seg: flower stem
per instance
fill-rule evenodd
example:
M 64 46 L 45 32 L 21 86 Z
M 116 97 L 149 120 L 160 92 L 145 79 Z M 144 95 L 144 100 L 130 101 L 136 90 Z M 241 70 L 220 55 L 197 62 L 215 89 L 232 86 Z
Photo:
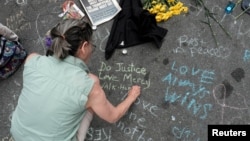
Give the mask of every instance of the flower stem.
M 207 22 L 202 22 L 207 24 L 208 25 L 209 25 L 210 30 L 212 33 L 212 35 L 215 41 L 217 46 L 218 46 L 218 43 L 216 39 L 215 34 L 213 30 L 211 25 L 210 21 L 209 17 L 210 18 L 215 21 L 231 40 L 232 38 L 229 32 L 226 31 L 226 30 L 222 25 L 215 17 L 214 15 L 215 15 L 214 13 L 210 12 L 210 11 L 205 5 L 203 1 L 204 0 L 192 0 L 195 2 L 196 6 L 200 6 L 203 7 L 204 11 L 205 9 L 205 15 L 207 19 L 208 22 L 206 23 Z
M 234 19 L 236 20 L 242 15 L 249 10 L 250 10 L 250 6 L 247 8 Z
M 212 15 L 213 16 L 210 16 L 221 28 L 227 35 L 231 40 L 232 38 L 232 37 L 229 32 L 225 29 L 217 19 Z
M 208 22 L 209 23 L 207 23 L 212 34 L 212 36 L 215 42 L 217 47 L 218 47 L 218 42 L 216 36 L 216 34 L 215 34 L 211 25 L 210 19 L 207 15 L 206 18 Z

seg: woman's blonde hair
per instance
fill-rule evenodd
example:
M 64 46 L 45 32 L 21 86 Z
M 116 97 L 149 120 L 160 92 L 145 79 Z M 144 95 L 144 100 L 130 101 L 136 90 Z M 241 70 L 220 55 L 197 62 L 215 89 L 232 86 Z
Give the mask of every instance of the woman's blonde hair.
M 85 41 L 90 41 L 93 33 L 92 29 L 89 23 L 81 19 L 65 19 L 59 23 L 53 28 L 50 31 L 50 36 L 52 40 L 52 44 L 50 48 L 47 50 L 46 55 L 54 55 L 60 59 L 64 59 L 65 58 L 69 55 L 75 56 L 76 53 L 78 49 L 82 44 Z

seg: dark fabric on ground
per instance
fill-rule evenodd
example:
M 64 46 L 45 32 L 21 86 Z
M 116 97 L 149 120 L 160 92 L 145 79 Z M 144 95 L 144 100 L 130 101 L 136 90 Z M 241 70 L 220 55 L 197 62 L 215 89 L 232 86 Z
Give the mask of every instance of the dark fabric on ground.
M 105 57 L 106 59 L 110 59 L 116 48 L 124 48 L 129 47 L 148 42 L 154 42 L 158 48 L 160 48 L 162 43 L 163 39 L 167 33 L 168 30 L 164 28 L 158 26 L 155 19 L 155 16 L 151 14 L 146 10 L 143 9 L 143 4 L 142 6 L 141 0 L 120 0 L 120 5 L 122 9 L 119 14 L 115 17 L 112 27 L 110 35 L 106 45 L 105 52 Z

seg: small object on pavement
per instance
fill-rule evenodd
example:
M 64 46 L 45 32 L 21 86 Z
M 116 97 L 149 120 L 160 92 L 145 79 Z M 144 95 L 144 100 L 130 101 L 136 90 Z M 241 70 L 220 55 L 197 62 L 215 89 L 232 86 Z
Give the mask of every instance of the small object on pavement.
M 63 3 L 62 7 L 63 9 L 63 13 L 62 13 L 57 16 L 65 18 L 66 19 L 72 18 L 75 19 L 80 19 L 84 17 L 85 15 L 79 8 L 72 0 L 67 0 Z
M 236 4 L 231 1 L 229 1 L 225 9 L 225 13 L 228 14 L 232 13 L 233 10 Z
M 127 50 L 125 49 L 123 49 L 122 52 L 122 54 L 126 55 L 127 54 Z

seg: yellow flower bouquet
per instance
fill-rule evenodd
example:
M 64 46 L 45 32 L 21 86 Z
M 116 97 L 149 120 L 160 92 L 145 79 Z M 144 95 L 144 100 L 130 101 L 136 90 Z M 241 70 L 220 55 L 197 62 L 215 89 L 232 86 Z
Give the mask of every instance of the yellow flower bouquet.
M 152 14 L 156 15 L 155 18 L 157 22 L 167 21 L 171 17 L 179 15 L 183 13 L 187 13 L 188 11 L 188 7 L 186 6 L 184 6 L 184 4 L 178 0 L 144 0 L 143 5 L 143 9 L 145 9 L 149 11 Z

